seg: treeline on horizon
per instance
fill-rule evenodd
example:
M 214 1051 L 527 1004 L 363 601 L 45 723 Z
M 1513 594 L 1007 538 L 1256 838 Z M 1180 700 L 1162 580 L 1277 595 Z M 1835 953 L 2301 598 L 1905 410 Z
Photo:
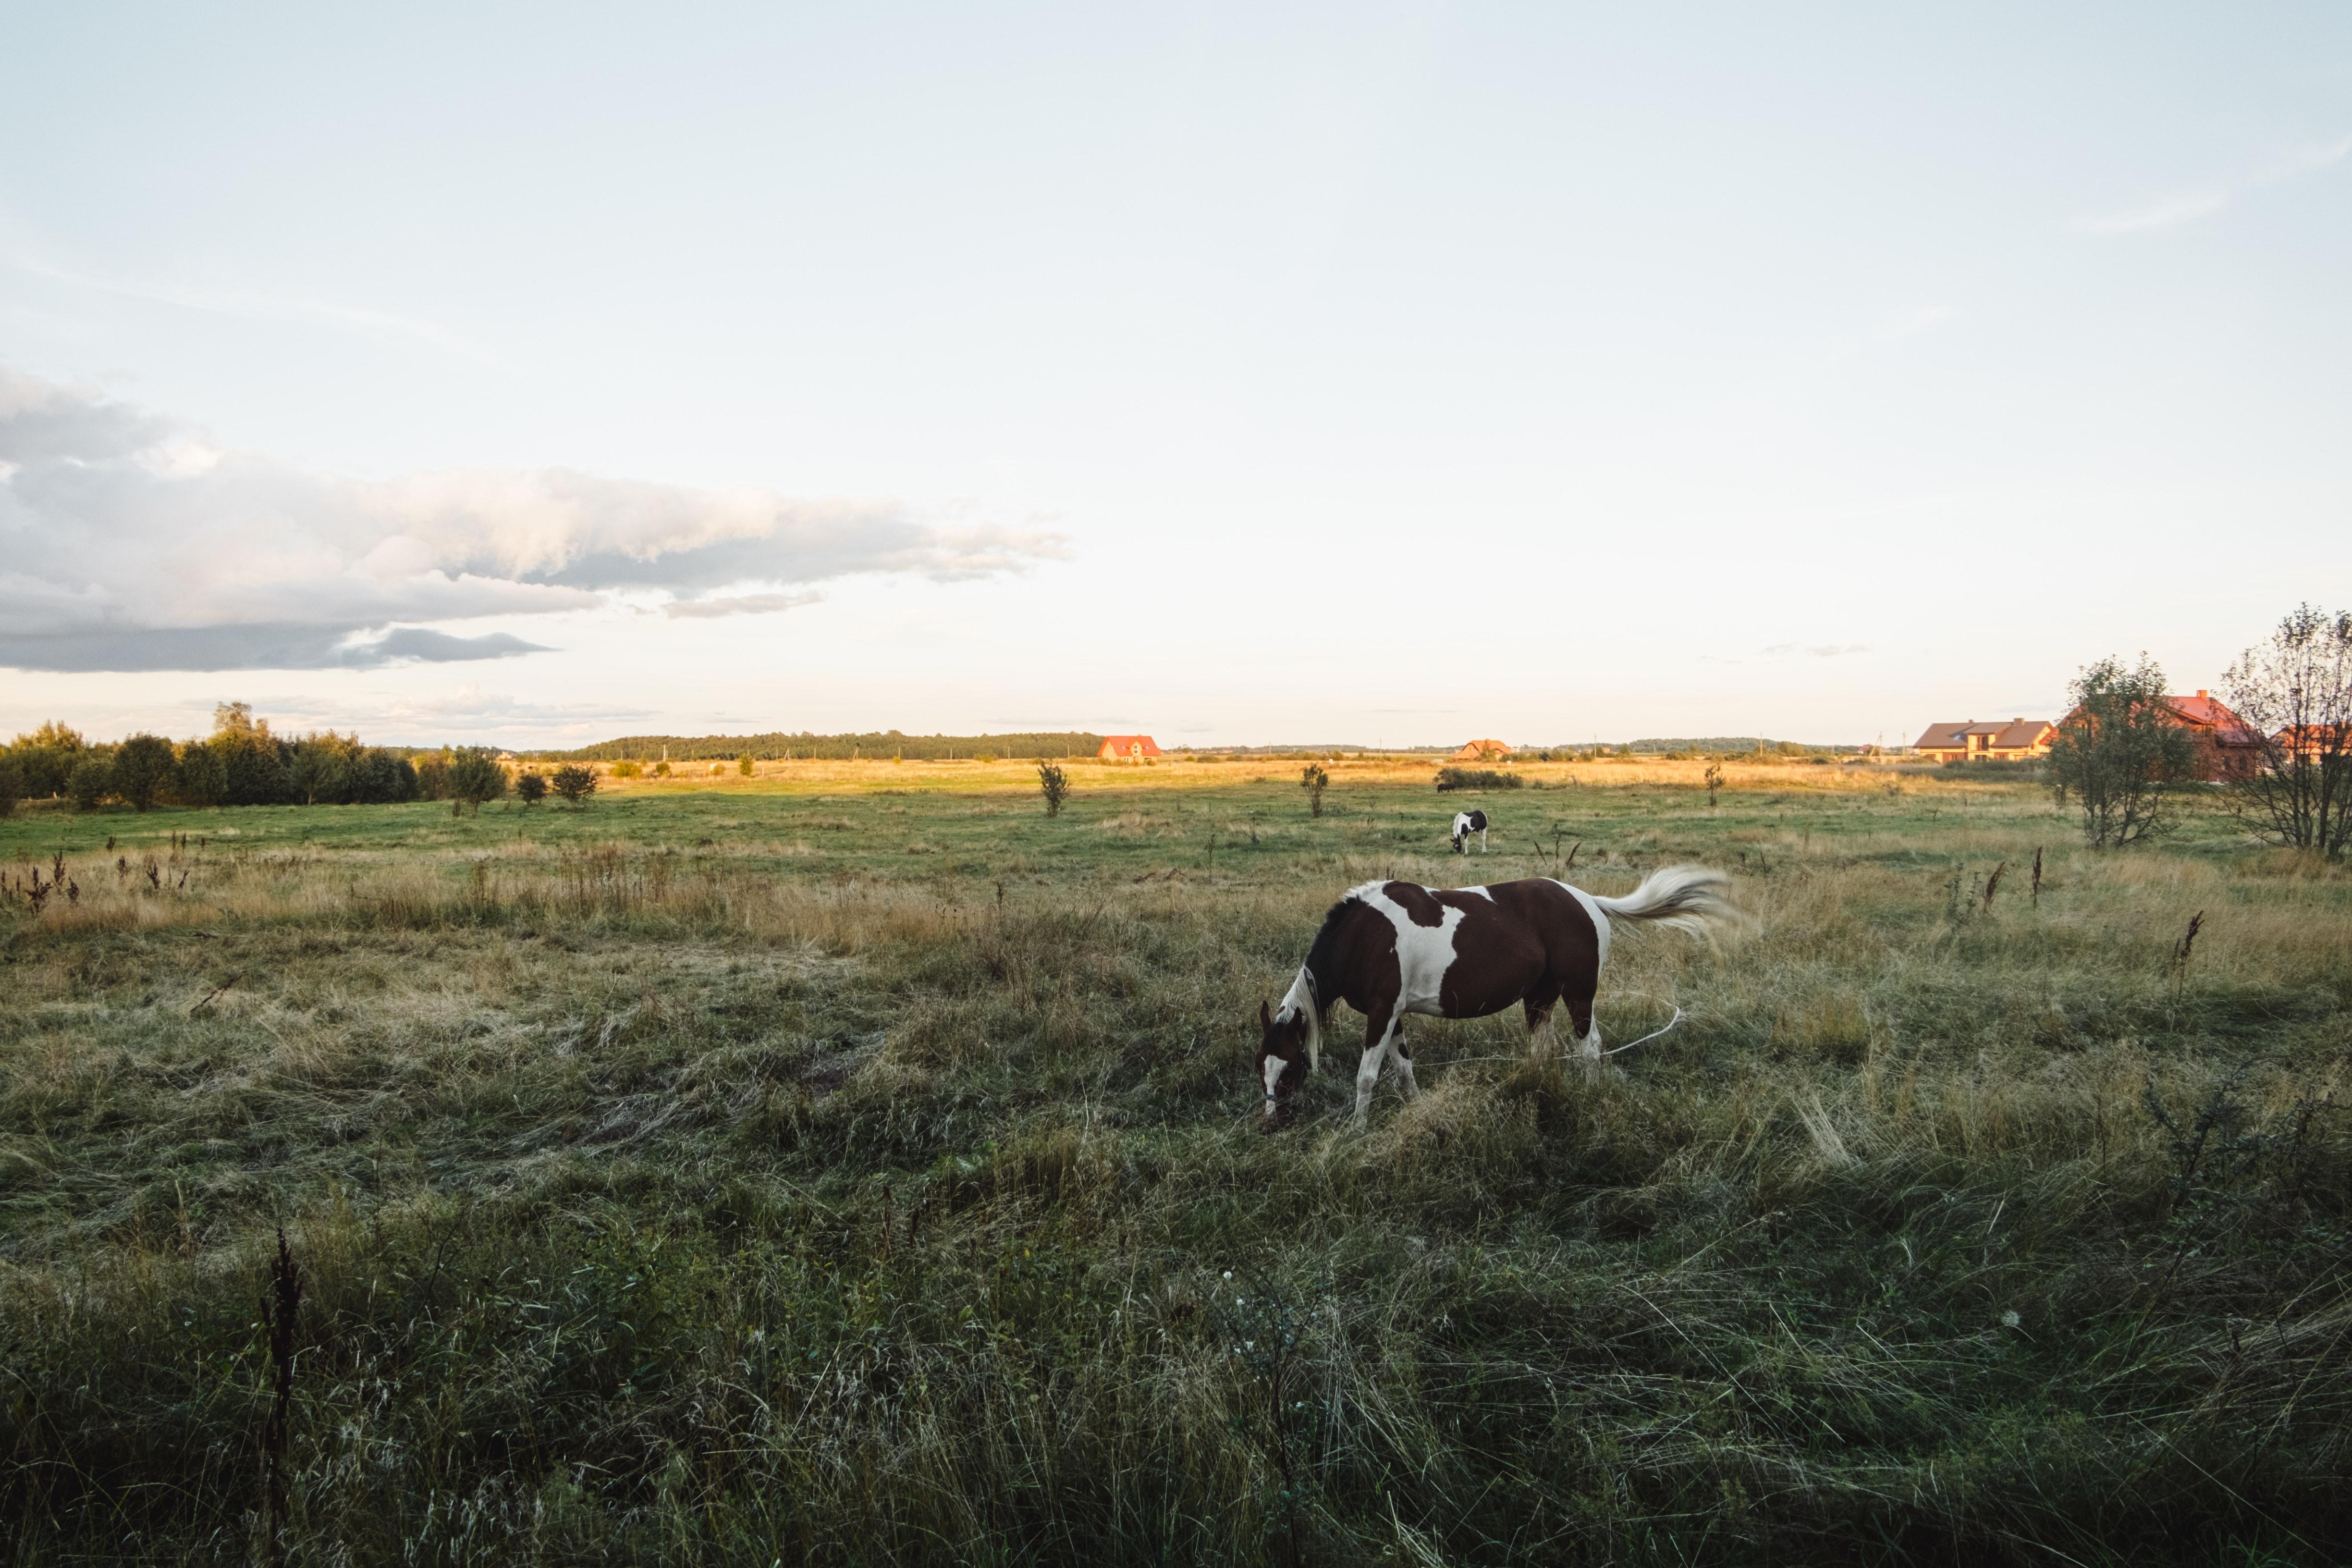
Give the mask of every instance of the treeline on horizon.
M 211 736 L 177 742 L 144 732 L 113 742 L 95 742 L 55 721 L 0 748 L 0 816 L 9 815 L 20 799 L 62 799 L 82 811 L 118 802 L 142 812 L 154 805 L 213 805 L 394 804 L 417 800 L 495 798 L 506 790 L 506 773 L 487 749 L 373 747 L 331 731 L 291 736 L 278 734 L 244 702 L 216 706 Z
M 917 736 L 893 731 L 824 735 L 810 732 L 698 736 L 642 735 L 622 737 L 572 750 L 535 750 L 517 752 L 538 761 L 579 762 L 734 761 L 747 754 L 756 761 L 870 759 L 898 757 L 912 760 L 999 759 L 1054 759 L 1094 756 L 1104 737 L 1087 732 L 1026 732 L 1002 734 Z
M 760 762 L 795 760 L 1005 760 L 1087 758 L 1097 753 L 1104 737 L 1092 731 L 919 736 L 891 731 L 837 734 L 769 732 L 751 735 L 639 735 L 621 737 L 574 749 L 517 749 L 515 754 L 536 762 L 734 762 L 746 754 Z M 1654 739 L 1517 748 L 1513 758 L 1529 761 L 1575 761 L 1600 755 L 1709 753 L 1788 755 L 1860 752 L 1857 746 L 1822 746 L 1747 736 Z M 1267 758 L 1412 755 L 1452 751 L 1456 742 L 1392 748 L 1340 743 L 1168 748 L 1174 752 Z

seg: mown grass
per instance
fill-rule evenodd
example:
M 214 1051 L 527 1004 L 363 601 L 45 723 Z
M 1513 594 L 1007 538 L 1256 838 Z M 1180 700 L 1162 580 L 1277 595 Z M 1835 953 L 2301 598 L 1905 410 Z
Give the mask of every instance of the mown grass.
M 279 1551 L 285 1562 L 1714 1561 L 2342 1561 L 2352 1411 L 2352 1140 L 2339 1110 L 2352 1031 L 2352 879 L 2249 847 L 2211 816 L 2146 853 L 2092 855 L 2030 785 L 1870 769 L 1740 766 L 1711 811 L 1694 763 L 1527 768 L 1545 787 L 1493 798 L 1495 856 L 1454 859 L 1427 769 L 1338 763 L 1321 820 L 1276 764 L 1076 770 L 1079 795 L 1049 823 L 1017 768 L 886 763 L 633 787 L 584 811 L 374 807 L 22 816 L 0 826 L 0 877 L 65 854 L 78 897 L 0 903 L 0 1540 L 11 1561 L 237 1561 L 271 1552 L 258 1447 L 273 1387 L 261 1296 L 281 1226 L 304 1277 Z M 1600 1010 L 1613 1040 L 1688 1016 L 1598 1086 L 1526 1060 L 1516 1018 L 1421 1026 L 1422 1100 L 1380 1096 L 1368 1134 L 1349 1131 L 1346 1047 L 1287 1134 L 1255 1133 L 1249 1028 L 1339 888 L 1377 874 L 1445 882 L 1548 872 L 1575 849 L 1574 880 L 1609 892 L 1675 858 L 1731 868 L 1761 931 L 1717 953 L 1652 934 L 1616 945 Z

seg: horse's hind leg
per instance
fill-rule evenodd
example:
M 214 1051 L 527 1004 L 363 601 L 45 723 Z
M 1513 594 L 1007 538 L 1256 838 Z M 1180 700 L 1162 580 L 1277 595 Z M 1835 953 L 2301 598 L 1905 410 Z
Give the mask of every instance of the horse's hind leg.
M 1600 1034 L 1593 1010 L 1593 995 L 1589 994 L 1580 998 L 1571 996 L 1568 1000 L 1571 1026 L 1579 1044 L 1580 1059 L 1587 1081 L 1597 1081 L 1603 1058 Z
M 1522 1001 L 1528 1035 L 1528 1052 L 1531 1060 L 1544 1060 L 1559 1047 L 1554 1016 L 1554 1006 L 1559 996 L 1557 989 L 1538 989 L 1529 993 Z

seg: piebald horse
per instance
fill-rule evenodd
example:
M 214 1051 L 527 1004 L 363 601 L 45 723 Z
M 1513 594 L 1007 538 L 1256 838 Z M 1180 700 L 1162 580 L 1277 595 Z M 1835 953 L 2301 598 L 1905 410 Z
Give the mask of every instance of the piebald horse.
M 1408 1100 L 1419 1093 L 1402 1025 L 1406 1014 L 1454 1018 L 1483 1016 L 1523 1005 L 1532 1057 L 1559 1043 L 1551 1015 L 1555 1004 L 1565 999 L 1588 1076 L 1596 1073 L 1603 1053 L 1592 1005 L 1610 941 L 1612 919 L 1655 922 L 1701 936 L 1742 918 L 1728 899 L 1729 878 L 1699 866 L 1675 866 L 1654 872 L 1625 898 L 1601 898 L 1555 879 L 1532 879 L 1465 889 L 1435 889 L 1400 881 L 1370 882 L 1351 889 L 1330 909 L 1279 1009 L 1261 1003 L 1262 1040 L 1255 1058 L 1268 1131 L 1288 1121 L 1288 1100 L 1308 1071 L 1318 1070 L 1322 1034 L 1332 1004 L 1343 1000 L 1366 1018 L 1365 1044 L 1356 1078 L 1356 1123 L 1364 1124 L 1384 1057 L 1392 1063 Z
M 1468 810 L 1457 813 L 1451 830 L 1452 845 L 1456 853 L 1467 856 L 1466 838 L 1472 832 L 1479 836 L 1482 855 L 1487 849 L 1488 817 L 1482 810 Z

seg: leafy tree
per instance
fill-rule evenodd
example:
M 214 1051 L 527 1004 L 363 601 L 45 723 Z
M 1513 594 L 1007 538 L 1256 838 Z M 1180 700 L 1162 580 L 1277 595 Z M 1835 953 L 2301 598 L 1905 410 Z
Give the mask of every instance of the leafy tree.
M 286 784 L 297 801 L 304 805 L 340 804 L 349 798 L 350 784 L 348 759 L 338 750 L 313 737 L 296 743 L 290 763 L 286 770 Z
M 597 779 L 593 770 L 576 763 L 567 763 L 556 771 L 549 782 L 556 794 L 575 807 L 581 805 L 596 790 Z
M 2340 859 L 2352 837 L 2352 613 L 2326 614 L 2305 603 L 2283 618 L 2267 641 L 2247 651 L 2223 678 L 2227 703 L 2261 739 L 2257 763 L 2226 780 L 2226 798 L 2234 813 L 2272 841 Z
M 549 792 L 549 781 L 536 771 L 524 771 L 514 782 L 514 791 L 526 808 L 538 805 Z
M 149 809 L 161 791 L 173 781 L 177 763 L 171 742 L 153 734 L 142 733 L 127 738 L 116 750 L 112 766 L 113 791 L 141 813 Z
M 352 763 L 351 800 L 362 803 L 399 803 L 417 798 L 419 786 L 416 770 L 407 760 L 382 748 L 363 748 Z
M 204 804 L 236 805 L 278 804 L 289 799 L 285 749 L 271 733 L 267 721 L 254 720 L 248 704 L 234 702 L 215 705 L 214 734 L 200 745 L 211 757 L 211 763 L 197 771 L 208 791 Z
M 68 777 L 67 793 L 77 811 L 85 812 L 94 810 L 104 796 L 113 792 L 112 767 L 109 760 L 94 752 L 85 752 L 75 764 Z
M 2122 847 L 2162 832 L 2171 826 L 2169 807 L 2175 787 L 2194 776 L 2193 741 L 2165 698 L 2165 679 L 2159 667 L 2144 653 L 2130 669 L 2112 657 L 2084 668 L 2069 688 L 2073 709 L 2053 737 L 2048 763 L 2051 781 L 2062 803 L 2071 795 L 2082 810 L 2086 841 L 2095 847 Z
M 1303 771 L 1301 783 L 1308 796 L 1311 816 L 1319 819 L 1324 793 L 1329 783 L 1329 774 L 1320 763 L 1309 763 Z
M 0 750 L 0 819 L 12 816 L 23 793 L 22 771 L 16 758 L 6 750 Z
M 469 806 L 477 816 L 482 803 L 506 795 L 509 784 L 504 770 L 492 754 L 477 748 L 460 752 L 447 766 L 450 798 Z
M 1041 791 L 1049 818 L 1055 817 L 1071 790 L 1066 772 L 1059 765 L 1041 760 L 1037 764 Z
M 424 799 L 436 801 L 451 798 L 449 773 L 451 759 L 446 749 L 442 752 L 428 755 L 415 763 L 418 795 Z
M 45 798 L 67 794 L 68 776 L 89 744 L 79 733 L 54 720 L 26 734 L 19 734 L 8 749 L 18 765 L 21 795 L 34 798 Z
M 740 775 L 746 777 L 753 776 L 755 770 L 755 761 L 751 753 L 747 752 L 737 757 L 737 767 Z

